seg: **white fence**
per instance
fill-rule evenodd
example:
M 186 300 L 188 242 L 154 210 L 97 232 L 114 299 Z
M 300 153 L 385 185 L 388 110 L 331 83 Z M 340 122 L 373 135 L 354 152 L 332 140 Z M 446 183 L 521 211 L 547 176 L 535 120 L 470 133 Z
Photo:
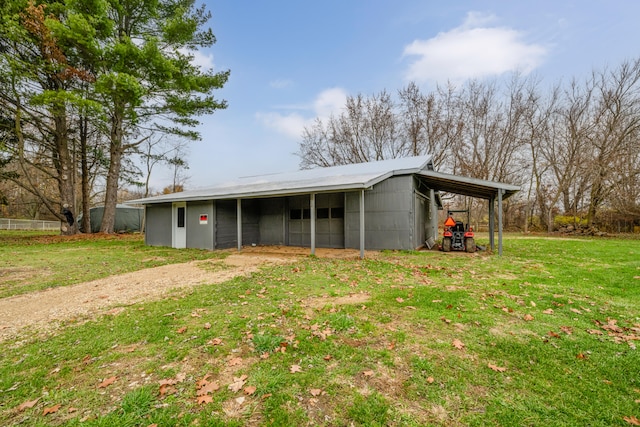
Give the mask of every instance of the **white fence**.
M 15 219 L 0 218 L 0 230 L 60 230 L 60 222 L 58 221 L 25 220 Z

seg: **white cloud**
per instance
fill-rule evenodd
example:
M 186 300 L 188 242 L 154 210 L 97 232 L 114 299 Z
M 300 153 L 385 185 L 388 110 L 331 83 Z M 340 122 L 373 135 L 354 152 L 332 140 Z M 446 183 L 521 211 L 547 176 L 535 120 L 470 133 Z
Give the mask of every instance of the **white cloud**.
M 447 81 L 460 82 L 470 78 L 478 78 L 497 75 L 515 70 L 526 74 L 532 71 L 541 64 L 546 54 L 546 49 L 541 45 L 526 43 L 523 39 L 523 33 L 513 29 L 494 26 L 489 26 L 496 20 L 495 16 L 471 11 L 462 25 L 447 32 L 443 32 L 428 40 L 416 40 L 404 48 L 404 56 L 417 57 L 410 65 L 405 78 L 418 82 L 434 81 L 442 83 Z
M 273 112 L 263 113 L 261 112 L 256 114 L 256 118 L 266 126 L 292 139 L 296 140 L 300 139 L 305 126 L 311 125 L 316 118 L 324 119 L 328 118 L 331 114 L 336 114 L 345 106 L 347 95 L 343 89 L 339 88 L 330 88 L 319 93 L 313 102 L 309 106 L 295 107 L 288 107 L 299 111 L 286 113 Z M 304 114 L 300 111 L 308 113 Z
M 214 68 L 214 59 L 212 54 L 205 54 L 198 50 L 194 50 L 180 49 L 180 52 L 185 55 L 189 55 L 192 56 L 191 63 L 192 65 L 201 67 L 204 70 L 210 70 Z

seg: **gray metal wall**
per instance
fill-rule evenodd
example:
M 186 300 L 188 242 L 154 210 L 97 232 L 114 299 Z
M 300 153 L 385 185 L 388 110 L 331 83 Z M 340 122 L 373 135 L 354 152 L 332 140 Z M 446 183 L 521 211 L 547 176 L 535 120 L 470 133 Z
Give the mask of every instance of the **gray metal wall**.
M 261 214 L 260 213 L 260 204 L 258 199 L 248 199 L 246 200 L 242 200 L 242 208 L 241 212 L 242 216 L 242 245 L 260 244 L 260 230 L 259 223 Z
M 215 202 L 215 212 L 216 216 L 215 233 L 216 237 L 215 244 L 215 249 L 230 248 L 237 247 L 237 203 L 235 199 L 233 200 L 219 200 Z
M 284 245 L 286 240 L 285 224 L 286 206 L 286 198 L 270 198 L 268 199 L 260 199 L 259 202 L 260 213 L 259 224 L 260 244 L 265 245 Z
M 288 233 L 287 245 L 294 246 L 310 246 L 310 195 L 306 195 L 302 196 L 287 197 L 287 223 Z M 297 215 L 293 215 L 292 212 L 301 212 L 301 216 Z
M 152 246 L 172 246 L 172 205 L 170 202 L 169 204 L 147 205 L 145 209 L 145 244 Z
M 413 176 L 395 176 L 375 185 L 372 190 L 365 191 L 365 248 L 378 250 L 387 249 L 401 249 L 408 250 L 415 249 L 414 240 L 414 226 L 415 222 L 413 213 L 414 195 Z M 360 218 L 360 191 L 346 193 L 345 218 L 345 248 L 359 248 L 360 244 L 359 230 Z
M 214 245 L 215 239 L 214 234 L 215 226 L 214 228 L 215 220 L 212 200 L 211 201 L 188 202 L 186 212 L 186 244 L 187 248 L 214 249 Z M 200 216 L 204 214 L 208 216 L 207 224 L 200 224 Z
M 316 194 L 316 246 L 323 248 L 344 248 L 344 210 L 345 198 L 344 193 L 329 193 L 325 194 Z
M 323 193 L 315 195 L 316 217 L 316 247 L 325 248 L 344 248 L 344 213 L 345 193 Z M 310 205 L 310 195 L 288 197 L 286 205 L 287 233 L 286 245 L 307 247 L 311 245 Z

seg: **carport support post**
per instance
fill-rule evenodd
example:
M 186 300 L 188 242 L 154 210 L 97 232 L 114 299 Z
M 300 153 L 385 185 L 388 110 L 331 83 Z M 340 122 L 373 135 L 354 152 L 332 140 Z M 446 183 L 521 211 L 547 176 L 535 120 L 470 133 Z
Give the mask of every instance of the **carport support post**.
M 495 249 L 495 241 L 494 234 L 495 222 L 494 218 L 495 214 L 495 198 L 491 197 L 489 200 L 489 240 L 490 248 L 493 252 Z
M 238 198 L 237 201 L 237 240 L 238 244 L 237 248 L 240 252 L 242 248 L 242 200 Z
M 360 219 L 359 223 L 360 229 L 360 258 L 364 260 L 365 244 L 365 205 L 364 201 L 365 191 L 361 189 L 360 200 Z
M 315 193 L 310 193 L 310 221 L 311 255 L 315 255 L 316 243 L 316 218 L 315 197 Z
M 498 188 L 498 253 L 500 257 L 502 254 L 502 241 L 503 221 L 503 209 L 502 196 L 503 190 Z

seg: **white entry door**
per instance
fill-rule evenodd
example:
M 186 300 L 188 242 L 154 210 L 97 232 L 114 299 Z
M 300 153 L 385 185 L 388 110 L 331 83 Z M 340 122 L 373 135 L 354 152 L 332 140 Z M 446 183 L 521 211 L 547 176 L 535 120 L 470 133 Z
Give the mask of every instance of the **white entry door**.
M 186 248 L 186 202 L 177 202 L 173 204 L 173 208 L 172 221 L 173 225 L 172 240 L 172 246 L 175 248 Z

